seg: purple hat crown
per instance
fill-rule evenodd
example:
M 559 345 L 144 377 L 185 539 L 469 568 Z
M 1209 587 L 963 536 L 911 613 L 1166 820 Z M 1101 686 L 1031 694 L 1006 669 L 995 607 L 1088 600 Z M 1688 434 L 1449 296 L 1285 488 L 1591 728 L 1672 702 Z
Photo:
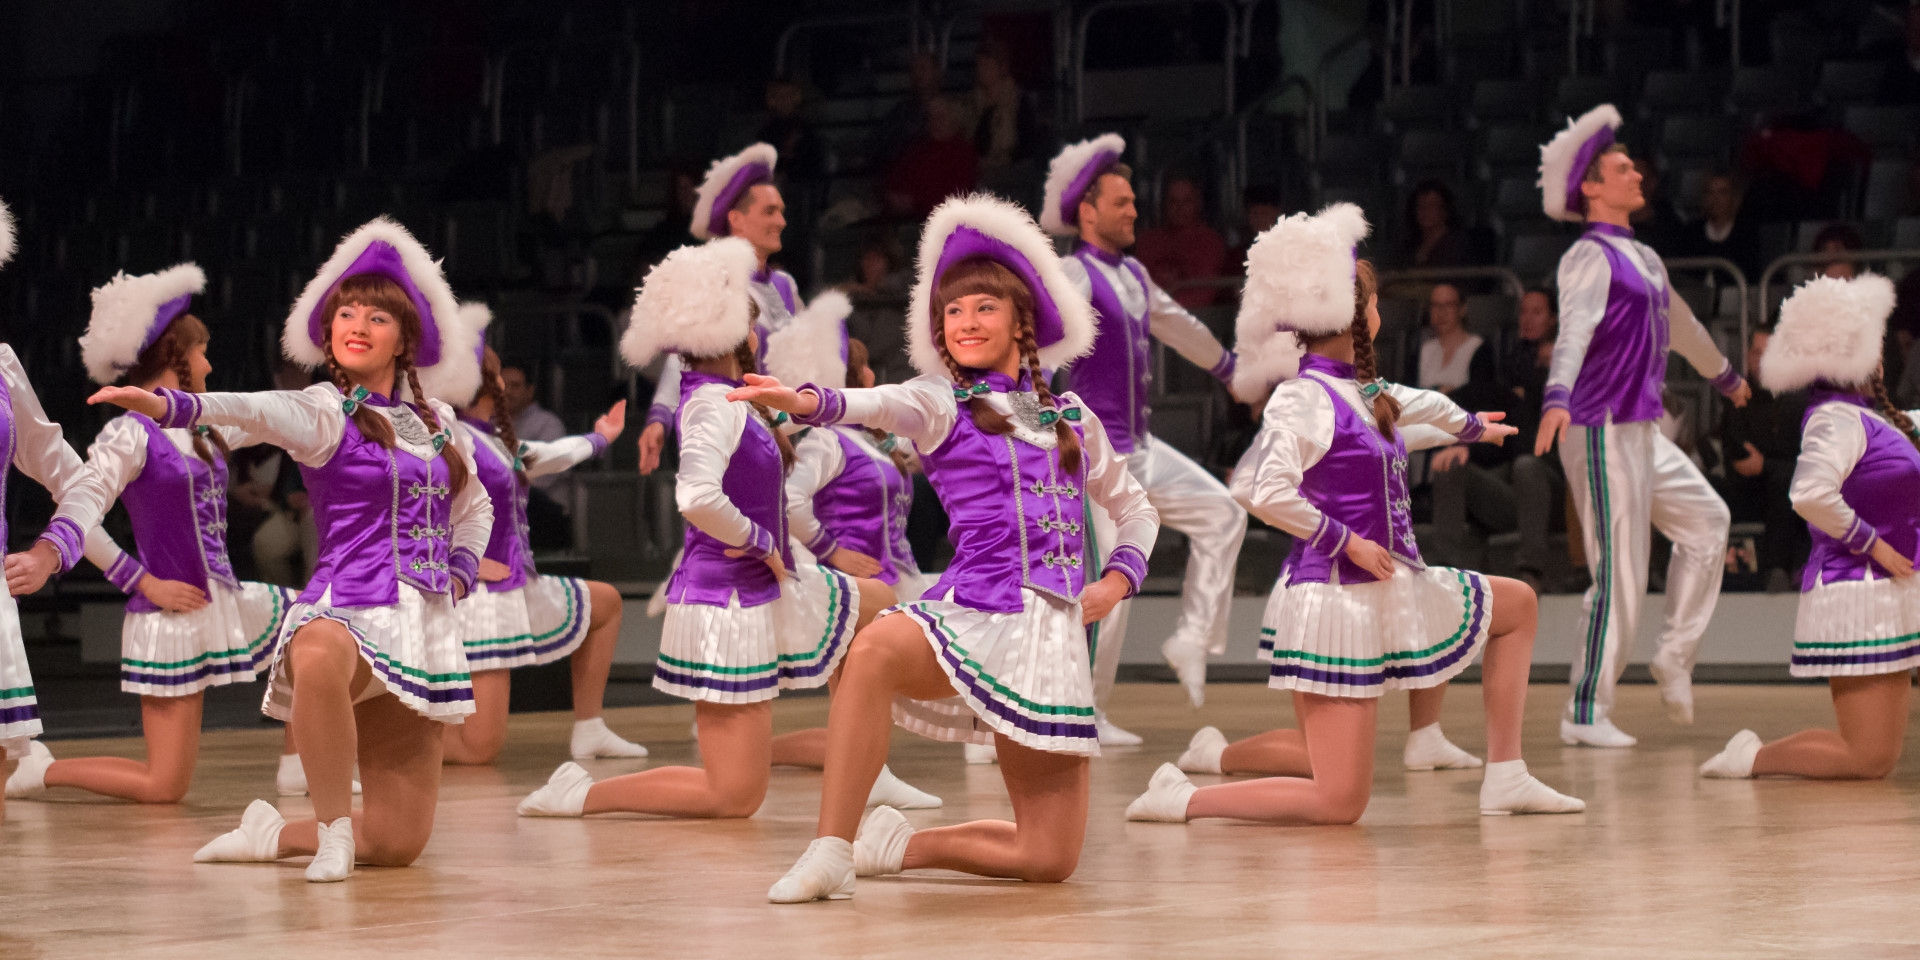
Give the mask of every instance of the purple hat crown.
M 93 308 L 86 333 L 80 338 L 83 362 L 92 380 L 109 385 L 138 363 L 140 356 L 153 346 L 175 320 L 189 310 L 193 296 L 204 291 L 207 282 L 204 272 L 194 263 L 183 263 L 153 274 L 130 275 L 123 272 L 92 292 Z
M 696 239 L 705 240 L 728 236 L 730 232 L 727 215 L 744 193 L 756 185 L 772 183 L 778 156 L 774 147 L 765 143 L 756 143 L 736 154 L 716 161 L 709 170 L 696 192 L 696 203 L 689 230 Z

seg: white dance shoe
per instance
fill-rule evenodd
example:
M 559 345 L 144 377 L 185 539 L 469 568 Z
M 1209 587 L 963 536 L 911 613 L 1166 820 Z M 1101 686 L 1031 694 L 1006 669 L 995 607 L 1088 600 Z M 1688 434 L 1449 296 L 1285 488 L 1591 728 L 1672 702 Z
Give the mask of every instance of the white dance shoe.
M 997 763 L 997 748 L 992 744 L 964 743 L 963 748 L 965 763 L 972 765 L 987 765 Z
M 1523 759 L 1488 764 L 1480 795 L 1480 808 L 1483 816 L 1500 816 L 1518 814 L 1562 814 L 1583 812 L 1586 808 L 1583 800 L 1558 793 L 1528 773 Z
M 1670 720 L 1679 725 L 1692 725 L 1694 721 L 1694 706 L 1691 676 L 1689 670 L 1665 664 L 1657 654 L 1649 663 L 1650 671 L 1658 686 L 1662 701 Z
M 567 762 L 557 768 L 546 784 L 523 799 L 516 809 L 520 817 L 582 817 L 587 794 L 594 782 L 590 773 L 576 763 Z
M 646 758 L 649 754 L 646 747 L 626 740 L 615 733 L 606 724 L 603 718 L 597 717 L 592 719 L 575 722 L 570 739 L 570 756 L 577 760 L 601 758 Z
M 6 781 L 4 794 L 7 799 L 22 799 L 34 797 L 44 792 L 46 788 L 44 780 L 47 769 L 55 760 L 49 749 L 37 739 L 29 741 L 28 755 L 20 759 L 14 772 Z
M 1174 671 L 1179 682 L 1186 692 L 1192 707 L 1198 709 L 1204 705 L 1208 658 L 1208 652 L 1204 647 L 1173 637 L 1162 643 L 1161 652 L 1164 660 Z
M 1104 711 L 1098 711 L 1095 716 L 1095 724 L 1098 742 L 1102 746 L 1137 746 L 1143 743 L 1143 738 L 1112 723 Z
M 1175 762 L 1176 768 L 1187 773 L 1210 774 L 1222 774 L 1221 758 L 1224 750 L 1230 742 L 1218 728 L 1206 725 L 1194 734 L 1185 752 Z
M 1437 722 L 1411 732 L 1403 751 L 1403 767 L 1410 771 L 1429 771 L 1443 769 L 1471 769 L 1483 766 L 1484 760 L 1451 743 L 1444 735 Z
M 1733 736 L 1722 751 L 1699 766 L 1699 775 L 1704 778 L 1719 779 L 1749 779 L 1753 777 L 1753 767 L 1757 754 L 1763 743 L 1760 737 L 1749 729 L 1743 729 Z
M 341 817 L 330 823 L 317 823 L 317 851 L 305 874 L 309 883 L 343 882 L 352 874 L 356 853 L 351 817 Z
M 1562 719 L 1560 726 L 1560 738 L 1564 744 L 1602 748 L 1628 748 L 1637 744 L 1637 739 L 1618 729 L 1610 720 L 1604 719 L 1592 724 L 1578 724 Z
M 897 874 L 901 872 L 907 847 L 914 830 L 903 815 L 891 806 L 874 807 L 862 820 L 852 847 L 852 860 L 854 876 L 861 877 Z
M 775 903 L 802 903 L 817 900 L 841 900 L 853 898 L 855 884 L 854 845 L 839 837 L 822 837 L 813 840 L 797 862 L 768 892 L 769 901 Z
M 276 791 L 279 796 L 304 796 L 308 794 L 308 783 L 300 756 L 296 754 L 282 754 L 276 776 Z M 362 792 L 362 784 L 356 778 L 352 784 L 352 793 L 359 796 Z
M 1174 764 L 1164 763 L 1153 774 L 1146 792 L 1132 802 L 1127 809 L 1126 818 L 1130 821 L 1149 821 L 1183 823 L 1188 821 L 1187 807 L 1193 794 L 1198 788 Z
M 286 821 L 272 804 L 257 798 L 245 810 L 239 827 L 215 838 L 194 853 L 193 861 L 203 863 L 228 862 L 271 862 L 279 859 L 279 838 Z
M 885 806 L 897 809 L 938 809 L 944 804 L 941 798 L 911 786 L 892 773 L 889 767 L 883 765 L 867 799 L 866 805 L 870 808 Z

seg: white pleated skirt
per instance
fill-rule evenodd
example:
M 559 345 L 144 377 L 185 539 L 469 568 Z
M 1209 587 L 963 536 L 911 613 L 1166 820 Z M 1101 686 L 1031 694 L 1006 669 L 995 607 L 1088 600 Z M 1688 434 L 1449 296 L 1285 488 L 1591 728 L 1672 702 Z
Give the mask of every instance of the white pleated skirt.
M 482 587 L 454 607 L 471 672 L 477 672 L 548 664 L 570 656 L 586 639 L 591 610 L 587 582 L 577 578 L 535 575 L 520 588 L 495 593 Z
M 29 741 L 43 732 L 36 697 L 26 656 L 17 606 L 11 594 L 0 588 L 0 748 L 5 749 L 7 758 L 16 759 L 26 754 Z
M 1878 576 L 1873 579 L 1819 583 L 1802 594 L 1798 606 L 1790 671 L 1796 677 L 1864 676 L 1903 672 L 1920 666 L 1920 577 L 1897 580 Z
M 405 583 L 398 585 L 399 603 L 381 606 L 341 607 L 330 604 L 330 590 L 314 603 L 296 603 L 291 606 L 272 663 L 271 677 L 262 710 L 280 721 L 292 719 L 293 689 L 287 677 L 286 654 L 289 639 L 306 623 L 325 618 L 344 625 L 355 639 L 361 656 L 370 665 L 374 681 L 418 714 L 443 722 L 458 723 L 474 711 L 471 677 L 452 602 L 447 595 L 424 593 Z M 360 700 L 372 698 L 364 692 Z
M 666 606 L 661 644 L 652 682 L 654 689 L 690 700 L 737 704 L 772 700 L 784 689 L 808 689 L 824 685 L 846 653 L 858 620 L 859 596 L 856 578 L 815 564 L 800 562 L 782 584 L 780 597 L 767 603 L 743 608 L 735 596 L 726 606 L 669 602 Z
M 950 599 L 924 599 L 899 605 L 886 612 L 906 614 L 923 632 L 957 696 L 930 702 L 897 697 L 893 709 L 894 722 L 912 732 L 941 741 L 992 744 L 995 732 L 1032 749 L 1081 756 L 1099 755 L 1088 644 L 1079 604 L 1023 588 L 1023 610 L 1015 613 L 986 613 L 959 604 Z
M 1442 684 L 1467 668 L 1489 635 L 1493 595 L 1483 574 L 1446 567 L 1430 567 L 1420 571 L 1398 564 L 1392 579 L 1359 584 L 1309 583 L 1276 586 L 1264 613 L 1259 656 L 1269 664 L 1270 687 L 1335 697 L 1372 698 L 1389 689 L 1418 689 Z
M 197 610 L 183 613 L 160 611 L 127 613 L 123 618 L 121 673 L 122 691 L 151 697 L 177 697 L 195 694 L 209 687 L 249 682 L 270 662 L 296 592 L 277 585 L 243 581 L 237 589 L 215 581 L 208 586 L 209 603 Z

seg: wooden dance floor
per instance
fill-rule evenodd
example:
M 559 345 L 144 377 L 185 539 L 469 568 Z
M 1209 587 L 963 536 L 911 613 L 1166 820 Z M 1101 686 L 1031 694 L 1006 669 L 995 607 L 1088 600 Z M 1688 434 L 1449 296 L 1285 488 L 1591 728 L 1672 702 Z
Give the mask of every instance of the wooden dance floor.
M 1215 684 L 1203 712 L 1189 711 L 1173 684 L 1123 686 L 1113 716 L 1150 742 L 1095 760 L 1090 830 L 1079 872 L 1065 885 L 1034 885 L 933 874 L 861 880 L 854 901 L 777 907 L 763 897 L 812 836 L 818 773 L 776 770 L 766 806 L 749 821 L 521 820 L 513 807 L 565 757 L 566 715 L 517 715 L 499 768 L 447 770 L 434 840 L 414 868 L 362 870 L 345 884 L 307 885 L 300 864 L 194 865 L 191 851 L 236 823 L 244 804 L 271 793 L 278 729 L 210 732 L 196 785 L 183 806 L 144 808 L 56 791 L 45 802 L 10 801 L 0 835 L 0 958 L 511 958 L 977 958 L 1468 957 L 1750 958 L 1767 956 L 1888 957 L 1920 953 L 1917 763 L 1909 759 L 1889 784 L 1698 781 L 1693 769 L 1744 725 L 1770 737 L 1832 720 L 1823 686 L 1702 686 L 1696 727 L 1669 726 L 1650 686 L 1622 686 L 1619 725 L 1643 738 L 1630 752 L 1563 749 L 1554 734 L 1564 686 L 1533 688 L 1527 759 L 1546 782 L 1588 800 L 1584 816 L 1480 818 L 1477 772 L 1405 773 L 1399 765 L 1405 698 L 1386 701 L 1374 801 L 1358 827 L 1126 824 L 1121 812 L 1159 762 L 1174 758 L 1203 721 L 1238 736 L 1292 721 L 1286 697 L 1252 684 Z M 898 734 L 891 762 L 900 776 L 946 798 L 946 809 L 908 814 L 920 825 L 1011 815 L 997 767 L 963 766 L 959 748 Z M 653 749 L 652 763 L 688 762 L 690 706 L 610 710 L 612 726 Z M 1456 742 L 1480 752 L 1479 687 L 1461 685 L 1448 703 L 1446 726 Z M 775 719 L 782 731 L 822 722 L 824 699 L 783 701 Z M 138 740 L 55 742 L 59 754 L 139 753 Z M 599 777 L 640 769 L 646 760 L 591 763 Z M 304 797 L 279 801 L 290 817 L 309 812 Z

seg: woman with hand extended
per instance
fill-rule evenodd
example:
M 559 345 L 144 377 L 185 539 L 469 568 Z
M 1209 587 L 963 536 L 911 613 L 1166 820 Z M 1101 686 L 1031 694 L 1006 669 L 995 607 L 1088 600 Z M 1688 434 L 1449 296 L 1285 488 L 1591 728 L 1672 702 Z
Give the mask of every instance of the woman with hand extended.
M 1437 687 L 1464 669 L 1483 648 L 1489 760 L 1479 799 L 1483 814 L 1578 812 L 1585 806 L 1532 778 L 1520 756 L 1521 728 L 1537 611 L 1533 591 L 1518 581 L 1422 564 L 1413 538 L 1401 423 L 1433 425 L 1465 442 L 1503 440 L 1514 428 L 1468 414 L 1441 394 L 1381 382 L 1374 373 L 1373 339 L 1380 325 L 1372 267 L 1353 253 L 1368 228 L 1357 206 L 1337 203 L 1319 214 L 1289 216 L 1259 237 L 1249 251 L 1249 280 L 1238 324 L 1237 393 L 1254 396 L 1276 381 L 1253 451 L 1234 475 L 1233 493 L 1252 513 L 1295 537 L 1264 617 L 1261 645 L 1274 689 L 1291 690 L 1307 749 L 1310 773 L 1197 788 L 1174 764 L 1163 764 L 1127 812 L 1128 819 L 1176 822 L 1215 817 L 1285 823 L 1352 823 L 1362 815 L 1370 796 L 1378 704 L 1382 690 Z
M 702 767 L 660 767 L 595 783 L 587 770 L 569 761 L 518 806 L 524 817 L 574 817 L 609 812 L 635 812 L 687 818 L 745 818 L 757 811 L 766 795 L 772 758 L 771 702 L 784 689 L 819 688 L 835 673 L 855 630 L 893 599 L 886 585 L 816 565 L 791 562 L 783 487 L 793 451 L 781 427 L 786 418 L 725 399 L 753 366 L 755 304 L 748 289 L 757 261 L 747 240 L 730 237 L 675 250 L 647 275 L 621 343 L 622 356 L 638 369 L 663 350 L 676 351 L 683 363 L 676 423 L 683 439 L 674 495 L 687 524 L 683 558 L 666 585 L 666 616 L 652 685 L 663 692 L 694 701 Z
M 234 428 L 244 437 L 282 447 L 300 464 L 319 530 L 319 559 L 310 582 L 289 611 L 264 707 L 269 716 L 292 721 L 317 819 L 288 822 L 266 801 L 255 800 L 236 829 L 213 840 L 194 855 L 201 862 L 267 861 L 312 854 L 305 876 L 312 882 L 344 881 L 358 862 L 401 867 L 417 859 L 431 832 L 440 776 L 442 739 L 437 723 L 457 723 L 473 711 L 472 687 L 453 604 L 472 590 L 493 517 L 464 433 L 455 430 L 453 408 L 429 397 L 475 392 L 479 375 L 474 331 L 454 318 L 458 306 L 436 260 L 400 225 L 381 217 L 349 234 L 296 301 L 281 338 L 287 357 L 307 367 L 326 365 L 331 381 L 299 391 L 194 394 L 168 388 L 106 387 L 92 398 L 142 413 L 164 429 L 204 425 Z M 352 773 L 357 758 L 365 793 L 358 829 L 351 814 Z
M 139 558 L 123 557 L 105 570 L 109 580 L 131 595 L 122 627 L 121 688 L 140 697 L 147 761 L 102 757 L 57 760 L 39 743 L 7 783 L 9 796 L 36 796 L 47 787 L 68 786 L 144 803 L 178 803 L 191 783 L 197 759 L 205 688 L 253 680 L 271 657 L 294 593 L 284 587 L 236 579 L 226 548 L 227 456 L 236 445 L 252 441 L 227 427 L 164 428 L 133 411 L 107 423 L 91 447 L 86 468 L 61 498 L 60 509 L 41 540 L 57 552 L 62 570 L 78 561 L 85 531 L 95 527 L 117 499 L 125 503 L 134 529 Z M 204 393 L 209 329 L 188 310 L 207 282 L 201 268 L 188 262 L 151 275 L 120 275 L 93 292 L 93 315 L 80 345 L 89 376 L 97 383 Z
M 477 569 L 483 585 L 455 608 L 472 676 L 475 712 L 461 724 L 444 728 L 446 762 L 460 764 L 491 764 L 505 742 L 511 670 L 569 659 L 575 721 L 570 740 L 571 757 L 646 758 L 647 748 L 621 738 L 608 728 L 602 716 L 604 694 L 620 628 L 623 598 L 607 583 L 539 574 L 534 568 L 527 516 L 530 479 L 561 472 L 603 453 L 625 428 L 625 401 L 618 402 L 595 423 L 593 432 L 545 443 L 517 439 L 506 405 L 499 357 L 482 343 L 478 393 L 434 397 L 463 408 L 458 425 L 473 448 L 478 480 L 490 499 L 495 524 Z M 480 343 L 491 314 L 481 303 L 461 307 L 460 320 L 473 328 L 475 343 Z
M 922 376 L 905 384 L 841 390 L 810 384 L 794 389 L 773 378 L 751 377 L 732 399 L 765 403 L 813 426 L 847 423 L 888 431 L 913 443 L 948 515 L 956 553 L 950 568 L 919 599 L 896 608 L 859 633 L 832 702 L 818 838 L 768 894 L 774 903 L 850 898 L 856 877 L 930 868 L 1039 881 L 1062 881 L 1077 867 L 1088 810 L 1089 758 L 1099 752 L 1086 628 L 1140 587 L 1158 518 L 1094 417 L 1074 396 L 1052 396 L 1041 373 L 1088 351 L 1094 334 L 1091 307 L 1075 291 L 1048 239 L 1020 207 L 983 195 L 950 199 L 934 211 L 923 230 L 919 270 L 908 316 L 909 355 Z M 896 724 L 935 739 L 997 745 L 1001 768 L 1020 822 L 980 821 L 916 832 L 895 809 L 881 805 L 862 821 L 863 803 L 887 753 L 890 709 Z M 1105 510 L 1119 531 L 1099 577 L 1087 570 L 1093 509 Z
M 1866 273 L 1855 278 L 1820 277 L 1807 282 L 1782 304 L 1777 325 L 1760 364 L 1761 385 L 1774 394 L 1808 388 L 1809 398 L 1790 496 L 1795 510 L 1808 521 L 1814 546 L 1803 574 L 1790 670 L 1795 678 L 1827 677 L 1839 730 L 1809 729 L 1766 744 L 1752 730 L 1742 730 L 1699 769 L 1703 777 L 1740 779 L 1770 775 L 1823 779 L 1883 779 L 1890 775 L 1902 750 L 1909 711 L 1909 674 L 1920 662 L 1920 581 L 1913 576 L 1915 555 L 1920 552 L 1920 436 L 1910 415 L 1890 403 L 1880 366 L 1887 321 L 1896 300 L 1893 284 L 1885 277 Z

